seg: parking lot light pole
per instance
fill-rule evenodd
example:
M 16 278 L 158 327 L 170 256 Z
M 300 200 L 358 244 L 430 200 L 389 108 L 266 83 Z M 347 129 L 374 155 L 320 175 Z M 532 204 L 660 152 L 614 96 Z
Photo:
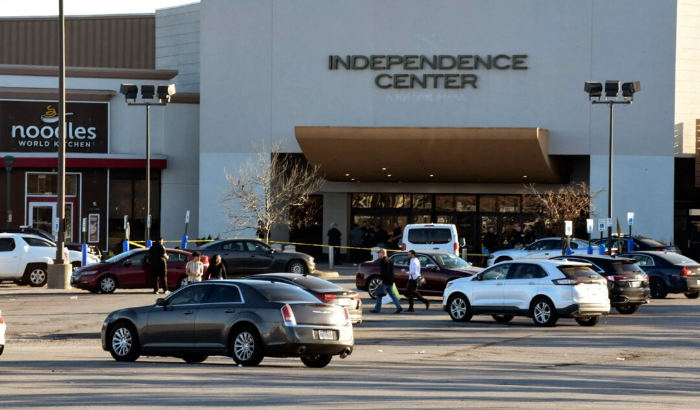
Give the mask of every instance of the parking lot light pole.
M 151 208 L 150 204 L 151 188 L 150 172 L 151 170 L 151 157 L 150 153 L 151 149 L 150 116 L 150 106 L 166 106 L 170 101 L 170 97 L 176 93 L 176 89 L 174 84 L 162 85 L 156 86 L 147 84 L 141 85 L 141 95 L 143 102 L 137 103 L 136 100 L 138 93 L 138 87 L 133 84 L 121 84 L 119 92 L 125 96 L 125 100 L 129 106 L 146 106 L 146 214 L 145 235 L 144 239 L 147 245 L 150 239 L 151 217 Z M 147 101 L 154 98 L 157 93 L 158 102 Z
M 593 104 L 607 104 L 609 107 L 609 140 L 608 199 L 608 217 L 611 221 L 613 217 L 613 159 L 614 137 L 614 105 L 619 104 L 628 105 L 632 103 L 635 93 L 641 91 L 641 86 L 640 82 L 627 82 L 622 84 L 622 99 L 618 98 L 620 90 L 620 80 L 607 80 L 604 85 L 605 99 L 602 99 L 603 87 L 603 83 L 588 81 L 584 83 L 584 90 L 589 96 L 589 100 Z M 608 234 L 607 249 L 609 254 L 612 254 L 612 224 L 608 223 Z M 592 99 L 597 97 L 597 101 Z

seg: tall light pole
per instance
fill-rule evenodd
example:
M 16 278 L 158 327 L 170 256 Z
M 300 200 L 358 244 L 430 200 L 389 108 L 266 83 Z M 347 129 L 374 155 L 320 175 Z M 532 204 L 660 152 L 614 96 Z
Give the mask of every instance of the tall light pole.
M 604 85 L 605 99 L 602 99 L 603 83 L 589 81 L 584 83 L 584 90 L 589 96 L 589 100 L 593 104 L 608 104 L 610 113 L 609 122 L 609 147 L 608 192 L 608 218 L 613 218 L 613 159 L 614 137 L 614 105 L 619 104 L 627 105 L 632 103 L 633 99 L 635 93 L 641 91 L 641 86 L 640 82 L 627 82 L 622 84 L 622 99 L 618 98 L 620 87 L 620 80 L 607 80 Z M 609 253 L 612 254 L 612 224 L 608 223 L 608 235 L 607 248 Z M 594 101 L 592 98 L 598 98 Z
M 166 106 L 170 101 L 170 97 L 176 93 L 176 89 L 174 84 L 160 85 L 156 86 L 152 85 L 141 85 L 141 94 L 142 100 L 152 100 L 157 93 L 158 98 L 158 102 L 143 101 L 137 104 L 136 100 L 138 93 L 138 87 L 133 84 L 121 84 L 119 93 L 123 94 L 128 105 L 133 106 L 146 106 L 146 213 L 145 242 L 147 243 L 150 239 L 151 218 L 150 205 L 150 184 L 151 186 L 150 175 L 151 166 L 150 153 L 151 138 L 150 129 L 150 106 Z M 130 98 L 133 101 L 129 102 Z

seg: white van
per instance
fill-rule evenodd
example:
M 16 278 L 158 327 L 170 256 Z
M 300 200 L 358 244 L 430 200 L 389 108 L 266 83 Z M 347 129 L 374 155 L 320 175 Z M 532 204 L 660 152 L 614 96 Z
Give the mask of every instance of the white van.
M 435 250 L 453 253 L 459 257 L 459 249 L 460 245 L 456 227 L 454 224 L 407 224 L 403 231 L 403 237 L 402 250 Z

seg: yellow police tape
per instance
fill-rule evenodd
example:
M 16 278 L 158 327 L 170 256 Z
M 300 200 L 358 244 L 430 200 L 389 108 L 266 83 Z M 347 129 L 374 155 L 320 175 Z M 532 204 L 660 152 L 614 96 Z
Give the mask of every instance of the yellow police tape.
M 319 244 L 299 243 L 293 242 L 275 241 L 271 240 L 266 243 L 273 243 L 285 245 L 327 247 L 331 247 L 331 245 Z M 351 249 L 360 250 L 371 251 L 375 249 L 379 249 L 379 247 L 364 248 L 364 247 L 336 246 L 335 247 L 342 249 Z M 129 241 L 129 244 L 136 246 L 140 248 L 145 248 L 145 241 Z M 206 240 L 192 240 L 187 242 L 193 242 L 197 243 L 202 242 L 212 242 L 217 241 L 223 239 L 208 239 Z M 466 256 L 472 256 L 487 257 L 489 254 L 477 253 L 467 253 Z M 181 241 L 173 240 L 164 240 L 164 243 L 181 243 Z M 383 248 L 390 252 L 400 252 L 401 250 L 394 249 L 388 248 Z

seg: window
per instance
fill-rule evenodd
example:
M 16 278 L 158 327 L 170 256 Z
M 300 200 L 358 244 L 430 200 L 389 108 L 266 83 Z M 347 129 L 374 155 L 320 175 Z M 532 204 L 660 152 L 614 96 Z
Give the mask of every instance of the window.
M 432 195 L 421 194 L 417 194 L 412 196 L 413 200 L 413 209 L 420 210 L 430 210 L 433 208 L 432 203 Z
M 212 249 L 220 249 L 230 251 L 243 251 L 243 246 L 242 242 L 236 242 L 227 242 L 220 245 L 220 247 L 216 247 L 216 248 L 212 247 Z
M 409 258 L 407 254 L 398 254 L 391 258 L 394 262 L 395 266 L 408 266 L 409 262 Z
M 142 252 L 135 254 L 124 261 L 128 260 L 131 261 L 132 265 L 140 266 L 146 263 L 150 263 L 150 256 L 149 252 Z
M 187 261 L 188 257 L 186 254 L 184 254 L 177 252 L 166 252 L 168 255 L 168 263 L 184 262 Z
M 637 264 L 640 266 L 654 266 L 654 263 L 652 258 L 646 255 L 628 255 L 636 260 L 637 260 Z
M 10 252 L 14 250 L 16 245 L 15 246 L 15 242 L 13 238 L 0 238 L 0 252 Z
M 167 299 L 169 307 L 170 306 L 193 304 L 198 304 L 202 302 L 211 285 L 191 285 L 186 287 L 185 287 L 180 290 Z
M 503 263 L 496 266 L 486 272 L 482 276 L 482 280 L 500 280 L 505 279 L 510 268 L 512 264 L 508 263 Z
M 27 195 L 56 195 L 57 184 L 58 180 L 58 175 L 54 173 L 27 173 Z M 68 174 L 67 172 L 65 182 L 65 195 L 70 196 L 76 196 L 77 192 L 77 188 L 78 174 Z
M 22 238 L 29 246 L 46 247 L 55 247 L 55 245 L 45 240 L 36 238 L 28 237 L 22 237 Z
M 452 242 L 451 229 L 419 228 L 414 229 L 409 229 L 408 238 L 408 242 L 415 244 L 444 244 Z
M 246 241 L 245 243 L 249 252 L 262 252 L 269 253 L 271 252 L 271 248 L 262 242 L 254 241 Z
M 235 286 L 229 285 L 214 285 L 212 290 L 207 300 L 207 303 L 242 303 L 242 298 L 239 288 Z
M 305 290 L 291 286 L 282 286 L 272 283 L 266 284 L 262 284 L 255 286 L 256 290 L 262 294 L 267 300 L 275 302 L 292 302 L 296 301 L 303 302 L 313 302 L 318 303 L 319 299 Z
M 419 260 L 421 267 L 425 268 L 428 264 L 432 264 L 435 265 L 435 264 L 431 259 L 424 255 L 418 255 L 415 257 Z

